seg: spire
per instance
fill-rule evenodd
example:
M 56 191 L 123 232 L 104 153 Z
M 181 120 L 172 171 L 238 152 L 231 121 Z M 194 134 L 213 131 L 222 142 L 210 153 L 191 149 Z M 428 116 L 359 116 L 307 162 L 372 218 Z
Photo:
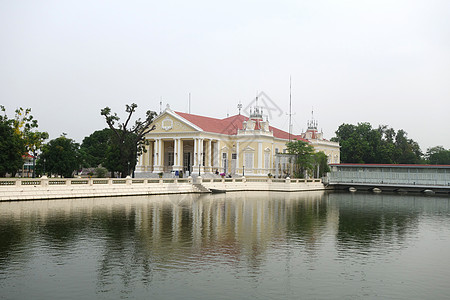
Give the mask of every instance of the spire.
M 311 116 L 311 120 L 310 120 L 307 122 L 308 128 L 309 129 L 317 130 L 318 125 L 318 121 L 316 120 L 314 120 L 314 111 L 312 107 Z

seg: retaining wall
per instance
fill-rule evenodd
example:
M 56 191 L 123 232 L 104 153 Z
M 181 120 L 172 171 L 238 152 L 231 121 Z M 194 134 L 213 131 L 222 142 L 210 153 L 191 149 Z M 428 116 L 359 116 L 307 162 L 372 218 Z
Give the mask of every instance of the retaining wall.
M 235 191 L 279 191 L 286 192 L 305 191 L 324 190 L 325 188 L 321 180 L 322 179 L 311 179 L 307 180 L 301 179 L 277 179 L 255 178 L 243 178 L 209 179 L 203 179 L 201 184 L 209 189 L 223 190 L 228 192 Z
M 106 197 L 145 195 L 172 194 L 199 193 L 205 192 L 205 189 L 201 189 L 194 184 L 199 184 L 209 189 L 216 189 L 230 192 L 235 191 L 284 191 L 289 192 L 300 191 L 321 190 L 325 189 L 320 179 L 311 180 L 285 179 L 238 178 L 236 179 L 227 178 L 203 179 L 199 177 L 194 180 L 191 177 L 187 178 L 162 178 L 158 179 L 152 178 L 127 178 L 123 179 L 101 178 L 73 178 L 67 179 L 42 177 L 37 179 L 14 178 L 8 179 L 0 179 L 0 201 L 9 201 L 51 199 Z

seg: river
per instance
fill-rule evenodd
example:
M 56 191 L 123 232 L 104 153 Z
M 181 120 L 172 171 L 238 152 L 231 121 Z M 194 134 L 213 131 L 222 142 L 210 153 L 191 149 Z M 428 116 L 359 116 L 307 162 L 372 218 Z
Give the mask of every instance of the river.
M 295 193 L 235 192 L 215 195 L 186 195 L 60 200 L 0 203 L 0 299 L 450 299 L 450 197 L 356 193 L 301 192 Z

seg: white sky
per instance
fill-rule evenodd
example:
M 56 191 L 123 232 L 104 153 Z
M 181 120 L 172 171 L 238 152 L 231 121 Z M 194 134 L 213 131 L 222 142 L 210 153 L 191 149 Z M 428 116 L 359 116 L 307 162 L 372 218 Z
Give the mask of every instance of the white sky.
M 159 111 L 160 98 L 174 110 L 188 112 L 188 94 L 191 93 L 191 113 L 221 118 L 237 113 L 237 104 L 241 101 L 245 108 L 258 92 L 264 91 L 284 113 L 271 116 L 270 124 L 288 131 L 289 91 L 289 77 L 292 76 L 292 103 L 294 134 L 304 129 L 314 106 L 314 115 L 327 138 L 331 138 L 341 123 L 369 122 L 375 127 L 382 124 L 407 131 L 408 136 L 419 143 L 424 152 L 427 147 L 441 145 L 450 149 L 450 1 L 422 0 L 246 1 L 85 1 L 81 0 L 45 1 L 0 0 L 0 104 L 6 105 L 10 118 L 17 107 L 30 107 L 42 130 L 48 131 L 53 139 L 64 132 L 79 142 L 94 131 L 107 127 L 99 112 L 102 107 L 109 106 L 124 117 L 125 103 L 138 103 L 138 115 L 143 116 L 147 109 Z

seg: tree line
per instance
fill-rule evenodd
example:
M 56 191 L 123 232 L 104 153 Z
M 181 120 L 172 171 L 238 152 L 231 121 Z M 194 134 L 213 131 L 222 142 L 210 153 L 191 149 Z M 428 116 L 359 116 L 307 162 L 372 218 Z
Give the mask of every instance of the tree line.
M 109 107 L 102 109 L 100 113 L 104 118 L 108 127 L 94 132 L 83 140 L 80 144 L 71 139 L 64 133 L 61 136 L 44 143 L 49 137 L 48 133 L 37 131 L 38 124 L 31 114 L 31 109 L 17 109 L 13 118 L 8 118 L 4 106 L 0 106 L 1 111 L 0 120 L 0 177 L 4 177 L 8 174 L 14 177 L 23 166 L 25 157 L 32 157 L 33 163 L 33 177 L 45 174 L 56 175 L 64 177 L 71 177 L 83 168 L 95 168 L 96 176 L 103 177 L 108 170 L 113 175 L 125 177 L 131 174 L 134 170 L 137 162 L 137 158 L 145 149 L 144 136 L 155 128 L 150 126 L 157 113 L 151 111 L 147 111 L 144 119 L 139 118 L 132 123 L 131 120 L 137 108 L 137 104 L 126 105 L 126 119 L 122 123 L 117 113 L 112 113 Z
M 373 128 L 370 123 L 365 122 L 354 125 L 345 123 L 339 126 L 336 132 L 336 136 L 330 140 L 341 143 L 340 156 L 342 163 L 388 164 L 450 164 L 450 151 L 441 146 L 437 146 L 428 148 L 426 153 L 422 153 L 421 149 L 418 143 L 412 139 L 408 138 L 407 132 L 402 129 L 396 131 L 392 128 L 386 125 L 381 125 L 377 128 Z

